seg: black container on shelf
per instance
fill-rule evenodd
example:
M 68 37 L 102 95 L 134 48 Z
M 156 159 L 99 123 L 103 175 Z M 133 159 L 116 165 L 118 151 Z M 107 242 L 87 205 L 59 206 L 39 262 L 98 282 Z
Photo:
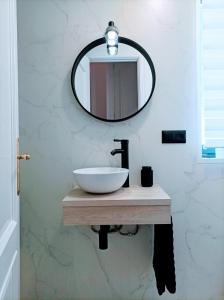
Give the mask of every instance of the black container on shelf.
M 153 186 L 153 171 L 151 167 L 152 166 L 143 166 L 141 172 L 141 185 L 144 187 L 149 187 Z

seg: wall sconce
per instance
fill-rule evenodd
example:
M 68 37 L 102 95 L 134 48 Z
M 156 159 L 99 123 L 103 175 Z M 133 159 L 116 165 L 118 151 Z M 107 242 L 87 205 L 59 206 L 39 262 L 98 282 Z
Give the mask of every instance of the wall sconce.
M 118 36 L 119 32 L 117 27 L 115 26 L 113 21 L 111 21 L 108 23 L 108 27 L 106 28 L 105 35 L 107 46 L 107 51 L 109 55 L 116 55 L 118 52 Z

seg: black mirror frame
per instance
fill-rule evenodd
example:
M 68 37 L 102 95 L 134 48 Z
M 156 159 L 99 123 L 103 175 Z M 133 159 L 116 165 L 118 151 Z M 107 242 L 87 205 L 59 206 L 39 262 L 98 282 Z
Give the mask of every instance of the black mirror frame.
M 138 111 L 131 115 L 127 117 L 121 119 L 115 120 L 110 120 L 95 116 L 84 107 L 79 100 L 79 99 L 76 92 L 75 85 L 75 74 L 80 61 L 86 54 L 88 52 L 92 49 L 98 46 L 106 43 L 106 39 L 104 37 L 96 40 L 95 40 L 89 44 L 80 52 L 75 61 L 72 68 L 71 77 L 71 84 L 73 93 L 77 101 L 82 108 L 90 115 L 99 120 L 107 122 L 119 122 L 124 121 L 133 117 L 143 110 L 145 107 L 149 102 L 153 94 L 155 87 L 156 79 L 156 75 L 154 65 L 149 55 L 144 48 L 142 48 L 139 44 L 132 40 L 124 37 L 119 37 L 118 42 L 121 43 L 128 45 L 134 48 L 140 52 L 145 58 L 149 65 L 152 73 L 152 87 L 151 92 L 148 99 L 144 105 Z

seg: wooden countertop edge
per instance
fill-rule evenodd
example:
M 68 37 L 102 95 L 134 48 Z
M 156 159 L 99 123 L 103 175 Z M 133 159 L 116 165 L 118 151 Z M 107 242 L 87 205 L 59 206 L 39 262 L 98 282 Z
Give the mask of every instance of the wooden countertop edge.
M 63 207 L 100 207 L 105 206 L 109 207 L 120 206 L 169 206 L 171 205 L 171 201 L 170 199 L 166 199 L 146 200 L 125 200 L 121 199 L 123 200 L 101 200 L 103 201 L 97 200 L 92 200 L 92 204 L 90 199 L 89 201 L 82 200 L 79 201 L 75 200 L 64 200 L 62 201 L 63 205 Z

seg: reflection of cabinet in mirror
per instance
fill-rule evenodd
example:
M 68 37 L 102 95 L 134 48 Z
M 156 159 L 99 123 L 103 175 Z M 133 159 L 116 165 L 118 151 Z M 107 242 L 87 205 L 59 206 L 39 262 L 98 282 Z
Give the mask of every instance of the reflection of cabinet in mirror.
M 122 118 L 122 116 L 131 114 L 134 111 L 138 111 L 138 98 L 137 75 L 137 62 L 90 62 L 90 85 L 91 113 L 98 115 L 102 118 L 106 118 L 113 119 Z

